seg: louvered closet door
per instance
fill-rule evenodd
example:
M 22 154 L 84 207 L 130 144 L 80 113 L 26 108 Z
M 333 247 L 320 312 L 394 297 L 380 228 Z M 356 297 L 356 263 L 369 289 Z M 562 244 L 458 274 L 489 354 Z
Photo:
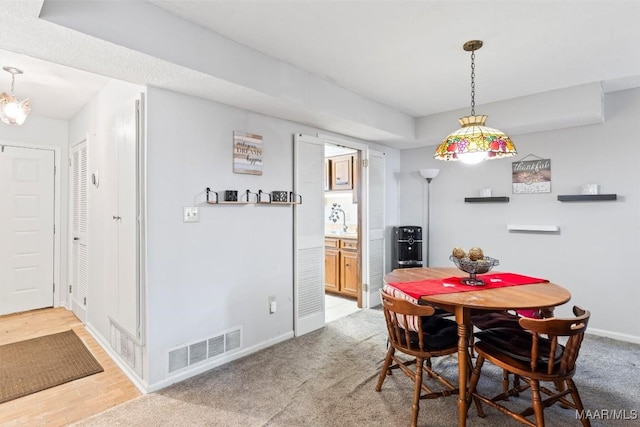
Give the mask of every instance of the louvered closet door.
M 294 325 L 295 335 L 299 336 L 323 327 L 325 322 L 324 291 L 324 207 L 324 140 L 318 138 L 296 133 L 294 145 L 294 192 L 302 196 L 303 203 L 294 207 Z
M 379 292 L 383 285 L 383 281 L 385 269 L 385 160 L 384 153 L 373 150 L 368 150 L 368 167 L 366 168 L 368 176 L 368 193 L 367 197 L 368 215 L 368 224 L 369 232 L 367 245 L 368 261 L 368 280 L 369 288 L 367 297 L 368 299 L 367 307 L 373 307 L 381 304 L 381 300 Z
M 72 164 L 72 177 L 71 181 L 72 187 L 72 251 L 71 262 L 72 308 L 77 317 L 82 321 L 86 321 L 86 299 L 88 291 L 88 188 L 87 151 L 87 142 L 83 141 L 72 148 L 71 160 Z

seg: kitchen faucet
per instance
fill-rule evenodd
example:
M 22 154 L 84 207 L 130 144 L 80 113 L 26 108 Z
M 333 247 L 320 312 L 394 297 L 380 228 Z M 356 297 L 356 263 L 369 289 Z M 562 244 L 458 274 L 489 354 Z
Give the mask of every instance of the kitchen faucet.
M 347 232 L 348 227 L 346 224 L 346 215 L 345 211 L 341 208 L 339 204 L 335 203 L 333 203 L 331 209 L 331 214 L 330 212 L 329 220 L 335 223 L 340 219 L 340 213 L 342 213 L 343 228 L 343 232 Z

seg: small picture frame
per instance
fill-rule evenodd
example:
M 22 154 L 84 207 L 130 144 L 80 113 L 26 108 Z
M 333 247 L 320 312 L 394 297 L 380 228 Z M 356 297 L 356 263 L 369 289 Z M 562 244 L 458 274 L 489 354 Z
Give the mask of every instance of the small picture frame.
M 262 136 L 244 132 L 234 131 L 233 136 L 233 172 L 241 174 L 262 175 L 263 157 L 263 141 Z

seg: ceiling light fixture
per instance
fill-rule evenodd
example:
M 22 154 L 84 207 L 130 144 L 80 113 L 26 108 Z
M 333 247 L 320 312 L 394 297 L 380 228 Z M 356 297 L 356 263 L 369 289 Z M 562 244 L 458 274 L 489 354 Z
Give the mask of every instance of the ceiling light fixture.
M 479 40 L 470 40 L 463 45 L 463 50 L 471 52 L 471 115 L 463 117 L 458 120 L 462 128 L 445 137 L 435 151 L 434 158 L 447 161 L 459 160 L 468 164 L 478 163 L 486 159 L 492 159 L 513 156 L 517 154 L 515 146 L 509 137 L 502 131 L 485 126 L 487 115 L 475 115 L 475 51 L 482 47 L 483 42 Z
M 4 66 L 2 69 L 12 75 L 10 95 L 4 92 L 0 95 L 0 120 L 5 123 L 8 124 L 22 125 L 23 124 L 31 109 L 29 100 L 27 99 L 21 101 L 14 96 L 15 74 L 23 74 L 23 71 L 14 67 Z

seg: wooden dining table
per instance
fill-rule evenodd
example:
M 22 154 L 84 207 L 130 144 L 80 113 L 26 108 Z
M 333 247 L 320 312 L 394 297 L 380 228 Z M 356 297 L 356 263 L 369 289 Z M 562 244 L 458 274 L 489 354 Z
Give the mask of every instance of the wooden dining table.
M 458 326 L 458 365 L 459 381 L 458 412 L 459 426 L 465 426 L 467 417 L 467 395 L 468 379 L 470 374 L 469 335 L 471 328 L 471 314 L 480 311 L 523 310 L 527 309 L 552 308 L 563 304 L 569 301 L 571 297 L 569 291 L 556 284 L 547 281 L 536 283 L 488 289 L 483 289 L 479 285 L 477 290 L 430 295 L 422 295 L 420 299 L 455 314 L 455 320 Z M 395 270 L 385 275 L 384 280 L 387 285 L 402 282 L 413 282 L 430 279 L 445 279 L 453 276 L 464 277 L 464 273 L 456 268 L 407 268 Z

